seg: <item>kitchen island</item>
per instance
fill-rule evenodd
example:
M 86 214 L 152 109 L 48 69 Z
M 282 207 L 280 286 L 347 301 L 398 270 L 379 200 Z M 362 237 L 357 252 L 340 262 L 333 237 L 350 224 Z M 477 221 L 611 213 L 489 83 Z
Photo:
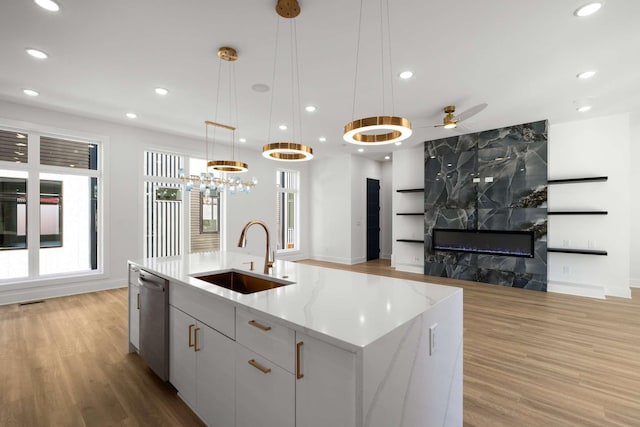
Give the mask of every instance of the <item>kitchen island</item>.
M 153 258 L 129 262 L 130 269 L 139 269 L 169 280 L 169 380 L 182 397 L 207 424 L 214 426 L 296 426 L 301 427 L 324 426 L 462 426 L 462 290 L 458 288 L 331 269 L 277 260 L 269 274 L 270 280 L 288 284 L 272 289 L 244 294 L 195 278 L 212 273 L 234 270 L 250 276 L 263 277 L 263 261 L 254 256 L 231 252 L 211 252 L 178 257 Z M 136 320 L 135 283 L 130 283 L 130 350 L 138 350 L 138 334 Z

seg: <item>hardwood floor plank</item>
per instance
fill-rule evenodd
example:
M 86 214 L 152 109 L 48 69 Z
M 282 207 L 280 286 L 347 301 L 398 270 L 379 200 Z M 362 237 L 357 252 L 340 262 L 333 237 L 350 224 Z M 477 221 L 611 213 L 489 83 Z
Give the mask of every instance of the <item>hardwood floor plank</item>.
M 640 426 L 640 289 L 632 289 L 633 299 L 611 298 L 603 300 L 523 290 L 394 271 L 387 261 L 379 260 L 351 266 L 313 261 L 304 263 L 365 273 L 463 287 L 464 294 L 464 427 Z M 0 306 L 0 426 L 199 426 L 203 425 L 171 387 L 157 378 L 137 355 L 127 353 L 127 289 L 113 290 L 48 300 L 41 304 Z

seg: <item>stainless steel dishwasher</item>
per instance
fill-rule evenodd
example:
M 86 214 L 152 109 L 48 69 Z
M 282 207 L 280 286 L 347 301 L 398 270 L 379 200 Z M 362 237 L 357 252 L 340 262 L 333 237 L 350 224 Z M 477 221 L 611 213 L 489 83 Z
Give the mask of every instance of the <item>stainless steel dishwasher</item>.
M 168 298 L 169 284 L 167 280 L 140 269 L 138 280 L 140 287 L 140 346 L 139 351 L 140 355 L 150 368 L 164 381 L 169 381 L 169 339 L 168 335 L 169 321 Z

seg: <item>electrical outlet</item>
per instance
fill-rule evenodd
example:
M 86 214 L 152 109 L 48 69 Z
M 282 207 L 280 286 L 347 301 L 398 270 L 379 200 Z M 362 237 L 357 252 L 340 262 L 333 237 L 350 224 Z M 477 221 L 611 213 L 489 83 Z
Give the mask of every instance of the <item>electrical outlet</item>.
M 566 275 L 570 275 L 571 273 L 571 267 L 566 265 L 564 265 L 563 268 L 563 274 Z
M 430 356 L 434 354 L 436 352 L 438 343 L 437 330 L 437 328 L 438 324 L 436 323 L 429 327 L 429 354 Z
M 571 247 L 571 240 L 565 239 L 563 241 L 563 247 L 567 248 Z

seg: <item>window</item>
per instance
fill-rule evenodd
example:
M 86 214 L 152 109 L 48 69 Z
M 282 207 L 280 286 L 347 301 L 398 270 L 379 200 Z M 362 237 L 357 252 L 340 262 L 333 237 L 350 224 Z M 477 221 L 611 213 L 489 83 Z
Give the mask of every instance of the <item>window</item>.
M 183 166 L 184 160 L 181 156 L 156 152 L 145 152 L 145 161 L 144 166 L 145 184 L 144 219 L 143 223 L 144 229 L 144 257 L 175 256 L 182 254 L 182 244 L 183 210 L 181 185 L 178 172 Z
M 17 278 L 34 279 L 49 275 L 97 271 L 101 268 L 99 244 L 100 231 L 99 204 L 101 174 L 99 164 L 99 143 L 95 141 L 57 137 L 42 135 L 35 130 L 12 130 L 0 129 L 0 280 Z
M 280 251 L 299 250 L 298 206 L 299 172 L 288 170 L 277 170 L 277 175 L 276 179 L 277 187 L 277 215 L 278 237 L 277 246 Z

